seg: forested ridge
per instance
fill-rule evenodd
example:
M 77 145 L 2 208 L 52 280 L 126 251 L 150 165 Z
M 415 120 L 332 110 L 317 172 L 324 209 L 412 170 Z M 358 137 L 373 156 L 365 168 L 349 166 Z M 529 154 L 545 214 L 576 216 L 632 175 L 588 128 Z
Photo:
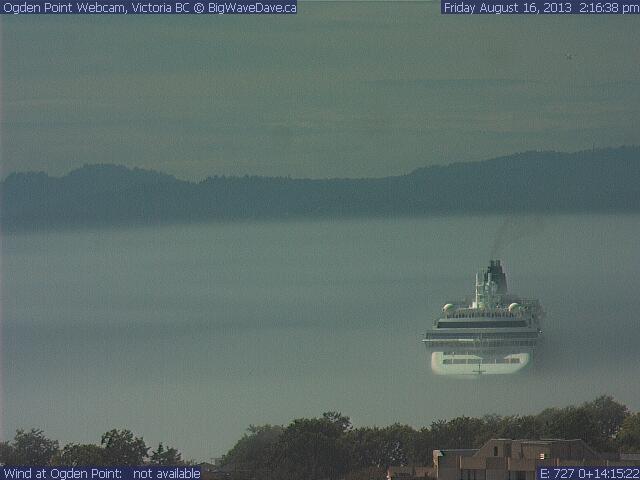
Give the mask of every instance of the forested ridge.
M 102 225 L 126 225 L 223 220 L 377 216 L 479 214 L 595 212 L 640 212 L 640 147 L 621 147 L 571 153 L 545 152 L 529 152 L 482 161 L 421 168 L 405 175 L 381 178 L 340 179 L 304 179 L 250 176 L 236 177 L 212 176 L 198 182 L 187 181 L 154 171 L 109 164 L 87 165 L 60 177 L 52 177 L 42 172 L 11 173 L 0 184 L 0 221 L 5 230 L 38 229 Z

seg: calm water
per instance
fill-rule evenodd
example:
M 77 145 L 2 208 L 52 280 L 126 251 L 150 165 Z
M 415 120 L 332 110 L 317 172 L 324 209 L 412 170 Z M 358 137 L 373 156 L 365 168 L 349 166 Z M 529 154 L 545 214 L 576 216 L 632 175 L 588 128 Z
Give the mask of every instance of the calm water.
M 640 216 L 559 216 L 514 218 L 497 217 L 219 224 L 11 235 L 2 239 L 2 367 L 4 436 L 11 436 L 16 427 L 38 427 L 62 442 L 96 442 L 107 429 L 127 427 L 143 435 L 148 444 L 165 441 L 200 461 L 226 452 L 249 424 L 286 423 L 295 418 L 337 409 L 350 416 L 357 426 L 400 422 L 421 426 L 438 418 L 489 413 L 532 413 L 548 406 L 583 402 L 607 392 L 634 409 L 640 409 L 640 294 Z M 511 291 L 540 298 L 547 310 L 544 341 L 531 368 L 517 376 L 462 381 L 432 376 L 420 338 L 445 299 L 472 293 L 475 271 L 486 264 L 494 249 L 505 264 Z

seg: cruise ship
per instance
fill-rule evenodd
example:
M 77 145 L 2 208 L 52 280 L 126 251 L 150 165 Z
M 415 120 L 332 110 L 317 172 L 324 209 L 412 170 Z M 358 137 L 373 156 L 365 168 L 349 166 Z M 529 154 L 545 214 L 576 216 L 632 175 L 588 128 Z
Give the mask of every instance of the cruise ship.
M 536 344 L 542 332 L 541 325 L 545 312 L 537 299 L 524 298 L 508 293 L 506 276 L 503 270 L 500 260 L 491 260 L 489 267 L 476 274 L 475 295 L 462 302 L 451 302 L 444 305 L 441 313 L 427 332 L 423 341 L 431 355 L 431 368 L 436 375 L 468 376 L 475 377 L 482 375 L 512 374 L 521 370 L 531 361 Z

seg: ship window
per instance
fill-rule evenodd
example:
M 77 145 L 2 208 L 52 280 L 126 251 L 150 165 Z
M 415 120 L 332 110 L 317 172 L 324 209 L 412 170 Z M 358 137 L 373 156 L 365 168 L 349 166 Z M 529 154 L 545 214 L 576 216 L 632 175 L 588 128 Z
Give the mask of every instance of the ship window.
M 527 322 L 521 321 L 481 321 L 465 322 L 456 321 L 452 322 L 446 321 L 448 322 L 439 322 L 438 327 L 441 328 L 510 328 L 525 327 Z

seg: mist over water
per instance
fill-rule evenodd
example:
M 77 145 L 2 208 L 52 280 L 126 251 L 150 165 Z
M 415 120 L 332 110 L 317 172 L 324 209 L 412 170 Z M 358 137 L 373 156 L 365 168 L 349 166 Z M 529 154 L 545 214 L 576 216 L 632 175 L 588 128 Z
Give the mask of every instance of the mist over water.
M 465 415 L 532 413 L 546 407 L 580 403 L 607 392 L 637 411 L 640 407 L 639 352 L 640 216 L 579 216 L 509 218 L 497 217 L 216 224 L 111 230 L 70 231 L 3 236 L 2 243 L 2 339 L 4 437 L 12 436 L 14 428 L 38 427 L 62 442 L 97 442 L 104 430 L 127 427 L 143 435 L 148 445 L 162 441 L 201 461 L 226 452 L 250 424 L 287 423 L 294 418 L 340 409 L 358 425 L 384 425 L 397 422 L 426 426 L 434 419 Z M 547 312 L 543 340 L 530 367 L 522 374 L 465 381 L 433 376 L 421 337 L 446 300 L 472 294 L 475 271 L 486 265 L 493 252 L 504 262 L 510 292 L 540 298 Z

